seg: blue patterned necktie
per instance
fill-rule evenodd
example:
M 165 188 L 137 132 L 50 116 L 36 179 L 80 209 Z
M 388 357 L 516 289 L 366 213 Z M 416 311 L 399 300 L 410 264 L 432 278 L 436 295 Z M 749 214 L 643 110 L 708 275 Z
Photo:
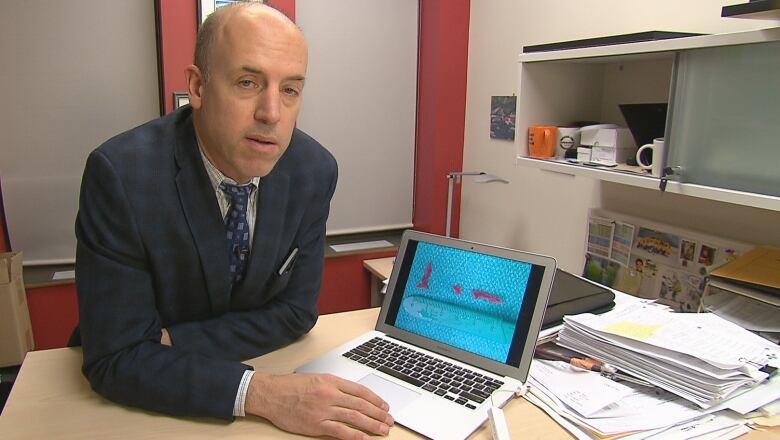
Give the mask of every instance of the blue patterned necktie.
M 219 186 L 231 201 L 230 207 L 224 220 L 226 233 L 226 238 L 229 251 L 230 271 L 230 278 L 233 288 L 240 284 L 245 274 L 245 270 L 250 248 L 250 233 L 246 215 L 250 195 L 255 187 L 254 183 L 242 186 L 238 186 L 222 182 Z

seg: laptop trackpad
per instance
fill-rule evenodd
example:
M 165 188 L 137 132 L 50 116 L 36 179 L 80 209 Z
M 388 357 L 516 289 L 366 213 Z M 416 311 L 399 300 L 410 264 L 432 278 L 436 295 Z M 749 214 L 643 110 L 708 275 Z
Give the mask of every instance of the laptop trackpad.
M 368 374 L 357 382 L 368 388 L 383 399 L 389 404 L 391 414 L 398 414 L 402 408 L 417 398 L 420 394 L 409 389 L 380 377 L 373 374 Z

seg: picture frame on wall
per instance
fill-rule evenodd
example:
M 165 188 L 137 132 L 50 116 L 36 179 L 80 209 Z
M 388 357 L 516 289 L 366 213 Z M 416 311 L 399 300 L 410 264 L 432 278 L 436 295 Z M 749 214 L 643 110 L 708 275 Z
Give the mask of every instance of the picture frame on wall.
M 187 93 L 185 92 L 174 92 L 173 95 L 173 106 L 174 110 L 177 109 L 182 106 L 189 104 L 189 97 Z
M 199 25 L 213 12 L 217 9 L 224 6 L 235 3 L 245 2 L 249 0 L 199 0 L 198 5 L 198 23 Z M 265 3 L 263 0 L 261 3 Z

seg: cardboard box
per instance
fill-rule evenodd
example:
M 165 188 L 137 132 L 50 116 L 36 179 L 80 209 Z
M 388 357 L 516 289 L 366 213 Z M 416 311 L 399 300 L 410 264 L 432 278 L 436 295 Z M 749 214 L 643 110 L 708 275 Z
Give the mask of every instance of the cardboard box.
M 583 131 L 581 139 L 581 145 L 592 147 L 591 157 L 590 161 L 594 162 L 611 164 L 618 163 L 626 163 L 627 160 L 635 157 L 637 149 L 636 145 L 630 132 L 627 128 L 617 127 L 619 128 L 605 128 L 594 130 Z
M 34 344 L 22 273 L 22 256 L 20 252 L 0 253 L 0 367 L 12 366 L 21 364 L 27 352 L 34 348 Z

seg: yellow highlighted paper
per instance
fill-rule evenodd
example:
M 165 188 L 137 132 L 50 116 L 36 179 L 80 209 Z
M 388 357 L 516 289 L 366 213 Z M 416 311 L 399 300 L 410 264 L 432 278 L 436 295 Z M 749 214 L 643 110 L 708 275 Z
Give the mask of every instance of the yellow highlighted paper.
M 617 322 L 610 325 L 604 329 L 606 332 L 642 341 L 650 338 L 663 326 L 660 324 L 644 324 L 624 321 L 622 322 Z

